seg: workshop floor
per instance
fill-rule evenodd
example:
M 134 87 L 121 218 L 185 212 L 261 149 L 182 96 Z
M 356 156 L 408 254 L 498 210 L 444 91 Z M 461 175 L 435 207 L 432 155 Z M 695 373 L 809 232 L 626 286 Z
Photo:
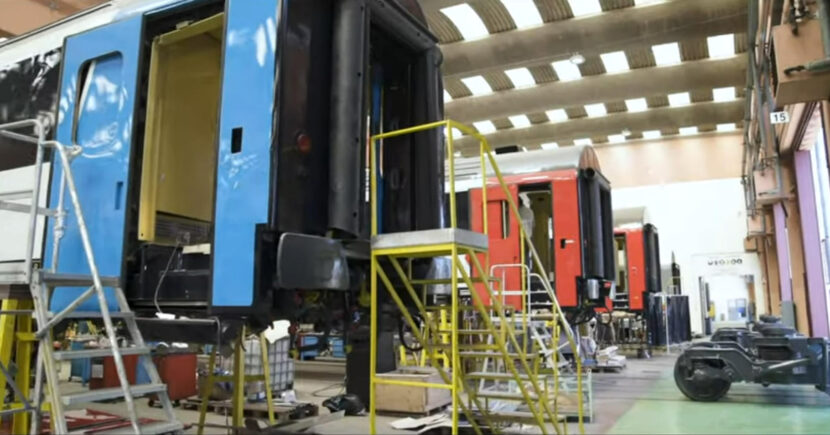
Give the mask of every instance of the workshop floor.
M 660 355 L 650 360 L 629 359 L 628 367 L 620 373 L 594 373 L 595 421 L 584 426 L 587 434 L 725 434 L 828 433 L 830 429 L 830 397 L 809 387 L 797 387 L 773 386 L 769 388 L 753 385 L 734 385 L 725 399 L 716 403 L 699 403 L 688 400 L 678 391 L 671 376 L 674 360 L 673 356 Z M 320 403 L 327 397 L 338 393 L 343 374 L 342 366 L 320 364 L 311 371 L 298 371 L 295 388 L 299 400 Z M 347 417 L 318 427 L 316 434 L 368 434 L 369 424 L 368 417 Z M 378 433 L 414 433 L 392 429 L 388 424 L 400 417 L 378 416 Z M 158 418 L 162 417 L 160 409 L 146 407 L 146 400 L 139 400 L 139 413 L 143 416 Z M 178 409 L 177 414 L 184 423 L 195 423 L 198 419 L 198 412 Z M 119 414 L 124 413 L 123 403 L 94 405 L 96 409 Z M 229 418 L 209 412 L 208 423 L 220 425 L 227 424 Z M 221 429 L 212 428 L 205 433 L 224 433 Z M 577 425 L 571 425 L 569 433 L 578 433 Z M 186 433 L 196 433 L 194 427 Z M 321 409 L 321 414 L 327 413 L 326 409 Z

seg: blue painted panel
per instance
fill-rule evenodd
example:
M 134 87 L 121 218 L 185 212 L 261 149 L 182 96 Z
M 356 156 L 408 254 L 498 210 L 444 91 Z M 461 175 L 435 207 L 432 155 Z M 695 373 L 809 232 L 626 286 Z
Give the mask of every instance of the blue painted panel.
M 254 279 L 255 227 L 268 221 L 270 158 L 273 115 L 275 108 L 276 40 L 280 0 L 227 0 L 226 27 L 218 152 L 216 204 L 214 238 L 212 303 L 213 307 L 246 307 L 253 305 Z M 233 129 L 241 129 L 241 149 L 232 149 Z
M 141 32 L 142 16 L 114 23 L 67 38 L 65 45 L 56 139 L 66 145 L 76 143 L 83 148 L 82 154 L 74 159 L 71 166 L 99 272 L 106 276 L 121 276 L 121 271 L 126 211 L 126 199 Z M 57 272 L 90 274 L 81 239 L 76 218 L 67 193 L 64 206 L 68 210 L 65 233 L 61 242 Z M 52 311 L 60 310 L 86 289 L 58 288 L 52 298 Z M 49 206 L 56 207 L 62 171 L 59 164 L 54 167 Z M 51 219 L 47 235 L 45 265 L 51 265 L 52 228 L 54 223 Z M 98 300 L 93 297 L 80 307 L 81 311 L 99 310 Z M 106 289 L 110 310 L 118 310 L 112 289 Z M 80 74 L 87 70 L 86 78 Z

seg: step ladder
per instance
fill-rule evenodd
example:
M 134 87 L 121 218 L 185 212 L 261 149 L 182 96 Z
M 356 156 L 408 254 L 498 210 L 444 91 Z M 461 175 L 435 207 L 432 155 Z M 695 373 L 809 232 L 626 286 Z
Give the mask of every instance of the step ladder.
M 176 419 L 166 386 L 162 381 L 150 356 L 150 351 L 143 339 L 120 285 L 118 277 L 104 277 L 99 274 L 71 169 L 71 160 L 81 154 L 80 146 L 65 146 L 58 142 L 45 140 L 45 126 L 40 120 L 34 119 L 0 125 L 0 135 L 36 146 L 35 178 L 30 205 L 24 206 L 6 201 L 0 201 L 0 209 L 30 214 L 29 231 L 22 277 L 29 286 L 34 309 L 33 314 L 38 326 L 35 337 L 39 344 L 33 398 L 29 407 L 32 413 L 31 433 L 40 433 L 41 411 L 43 400 L 44 374 L 48 389 L 51 425 L 53 433 L 70 433 L 64 413 L 65 409 L 79 404 L 117 399 L 124 399 L 132 432 L 136 434 L 157 434 L 183 431 L 183 424 Z M 121 386 L 70 394 L 62 394 L 57 369 L 57 361 L 112 356 Z M 62 321 L 69 318 L 80 319 L 100 319 L 104 324 L 110 348 L 106 349 L 54 351 L 52 347 L 52 329 Z M 68 192 L 83 246 L 85 258 L 90 271 L 88 275 L 56 273 L 66 214 L 63 203 Z M 39 207 L 44 152 L 51 150 L 62 168 L 57 208 L 53 209 Z M 52 261 L 49 268 L 33 268 L 33 255 L 38 215 L 54 219 L 52 253 Z M 152 394 L 156 396 L 164 409 L 166 420 L 147 423 L 139 418 L 135 406 L 135 398 Z M 150 384 L 130 385 L 123 360 L 125 355 L 137 355 L 150 379 Z M 51 297 L 56 288 L 87 288 L 57 314 L 50 309 Z M 114 318 L 124 323 L 133 347 L 119 347 Z M 97 297 L 100 311 L 78 311 L 79 307 L 93 296 Z M 119 311 L 110 312 L 104 287 L 112 288 Z M 34 129 L 35 137 L 19 131 L 23 129 Z
M 548 373 L 541 373 L 540 353 L 534 342 L 528 350 L 528 329 L 520 326 L 529 321 L 528 317 L 520 318 L 513 307 L 505 304 L 492 285 L 500 280 L 489 273 L 489 240 L 487 235 L 457 228 L 454 171 L 453 128 L 479 140 L 484 189 L 486 195 L 485 158 L 496 173 L 504 193 L 508 192 L 486 140 L 471 128 L 450 120 L 446 120 L 372 136 L 370 150 L 370 192 L 372 208 L 371 282 L 370 405 L 370 433 L 377 433 L 375 387 L 382 384 L 450 390 L 452 433 L 458 434 L 462 415 L 469 426 L 478 434 L 489 432 L 499 433 L 519 422 L 536 426 L 542 434 L 567 432 L 567 425 L 557 413 L 556 394 L 548 389 L 550 376 L 556 378 L 559 368 L 555 363 Z M 449 187 L 449 228 L 382 234 L 378 232 L 378 152 L 384 139 L 420 132 L 443 127 L 447 140 Z M 404 381 L 378 377 L 376 371 L 379 294 L 383 288 L 417 339 L 443 383 Z M 448 258 L 451 264 L 447 275 L 426 279 L 415 275 L 415 264 L 439 259 Z M 427 293 L 415 290 L 430 285 L 447 285 L 450 291 L 448 297 L 427 306 Z M 567 323 L 549 284 L 544 288 L 553 303 L 551 309 L 555 322 Z M 434 312 L 448 312 L 449 329 L 438 324 Z M 449 367 L 444 367 L 435 355 L 435 348 L 449 356 Z M 513 217 L 519 221 L 518 208 L 508 193 L 507 197 Z M 531 244 L 533 261 L 541 271 L 541 263 Z M 411 313 L 418 312 L 424 324 L 417 324 Z M 506 384 L 508 388 L 480 388 Z M 523 238 L 530 243 L 529 237 L 522 229 Z M 570 344 L 575 349 L 573 337 L 568 335 Z M 582 372 L 577 360 L 577 377 Z M 487 361 L 496 362 L 485 369 Z M 487 209 L 482 210 L 485 222 Z M 580 430 L 584 431 L 580 415 Z

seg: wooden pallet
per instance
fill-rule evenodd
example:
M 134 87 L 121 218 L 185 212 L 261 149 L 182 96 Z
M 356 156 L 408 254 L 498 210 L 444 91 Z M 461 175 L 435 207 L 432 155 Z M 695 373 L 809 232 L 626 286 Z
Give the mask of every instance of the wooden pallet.
M 274 411 L 274 416 L 277 423 L 281 423 L 319 415 L 319 406 L 309 403 L 300 403 L 294 404 L 276 403 L 273 405 Z M 253 418 L 264 419 L 268 419 L 268 408 L 266 404 L 261 402 L 253 403 L 246 402 L 243 407 L 244 416 Z M 230 400 L 225 401 L 208 401 L 208 411 L 222 415 L 230 415 L 232 411 L 233 406 Z M 202 401 L 200 397 L 194 397 L 181 401 L 181 408 L 186 409 L 199 411 Z

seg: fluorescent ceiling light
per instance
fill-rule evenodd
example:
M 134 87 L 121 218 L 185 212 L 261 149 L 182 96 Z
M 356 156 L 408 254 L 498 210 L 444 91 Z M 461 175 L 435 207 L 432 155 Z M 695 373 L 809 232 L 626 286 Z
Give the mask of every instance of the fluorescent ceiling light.
M 460 151 L 455 151 L 454 153 L 454 157 L 462 157 L 462 152 Z
M 557 109 L 553 110 L 546 111 L 546 114 L 549 120 L 554 123 L 567 121 L 569 119 L 567 113 L 564 109 Z
M 589 138 L 581 138 L 579 139 L 575 139 L 574 141 L 574 145 L 577 146 L 588 145 L 592 145 L 592 140 Z
M 517 115 L 515 116 L 510 116 L 509 119 L 512 124 L 513 124 L 514 128 L 523 128 L 528 127 L 532 124 L 529 119 L 526 115 Z
M 486 27 L 479 16 L 468 3 L 463 3 L 457 5 L 441 9 L 440 11 L 451 20 L 462 35 L 465 40 L 470 40 L 482 38 L 490 35 Z
M 681 58 L 679 46 L 678 42 L 670 43 L 652 46 L 652 50 L 655 58 L 656 64 L 660 66 L 667 65 L 671 65 L 681 63 Z
M 481 121 L 473 123 L 474 127 L 478 130 L 479 133 L 483 134 L 487 134 L 492 133 L 496 131 L 496 127 L 492 122 L 488 120 L 489 121 Z
M 453 138 L 458 138 L 462 136 L 463 136 L 463 132 L 460 130 L 454 127 L 452 129 Z M 448 131 L 445 127 L 444 132 L 445 137 L 448 136 L 447 131 Z
M 707 40 L 708 49 L 710 58 L 721 58 L 735 56 L 735 41 L 734 34 L 727 34 L 716 36 L 708 37 Z
M 444 90 L 443 94 L 444 100 L 445 103 L 453 100 L 452 96 L 450 95 L 448 91 Z
M 713 98 L 715 102 L 723 102 L 732 101 L 736 99 L 736 92 L 735 87 L 726 87 L 720 88 L 713 89 Z
M 602 9 L 598 0 L 568 0 L 568 4 L 569 3 L 574 16 L 576 17 L 593 14 L 601 13 Z
M 717 131 L 720 132 L 728 132 L 735 131 L 737 128 L 735 123 L 726 123 L 724 124 L 718 124 L 717 127 Z
M 543 24 L 543 21 L 537 8 L 533 0 L 502 0 L 502 3 L 505 7 L 513 19 L 514 22 L 519 29 L 536 26 Z
M 616 134 L 614 135 L 609 135 L 608 137 L 609 143 L 622 143 L 626 141 L 626 139 L 624 135 L 620 134 Z
M 644 111 L 648 109 L 647 100 L 644 98 L 639 98 L 635 99 L 630 99 L 625 101 L 626 107 L 629 112 L 640 112 Z
M 605 105 L 602 103 L 593 104 L 585 105 L 584 107 L 589 117 L 593 117 L 606 116 L 607 112 Z
M 642 134 L 644 139 L 656 139 L 661 137 L 662 135 L 660 130 L 652 130 L 648 131 L 644 131 Z
M 617 73 L 631 70 L 625 54 L 623 51 L 615 51 L 617 52 L 605 53 L 600 55 L 602 61 L 605 67 L 606 73 Z
M 639 6 L 651 4 L 659 2 L 664 0 L 634 0 L 634 2 L 635 6 Z
M 559 147 L 558 143 L 554 142 L 550 142 L 548 143 L 542 143 L 540 147 L 545 150 L 549 150 L 558 148 Z
M 580 71 L 578 67 L 567 59 L 562 61 L 557 61 L 552 63 L 552 66 L 556 72 L 558 76 L 560 81 L 567 81 L 580 79 L 582 76 Z
M 698 127 L 694 126 L 690 127 L 684 127 L 679 129 L 679 134 L 684 136 L 687 135 L 693 135 L 698 133 Z
M 489 94 L 493 92 L 492 89 L 483 76 L 480 75 L 461 79 L 461 80 L 464 83 L 474 96 L 483 95 Z
M 688 92 L 679 93 L 673 94 L 668 95 L 669 103 L 670 107 L 676 107 L 685 106 L 691 104 L 690 93 Z
M 515 69 L 506 70 L 505 73 L 509 78 L 513 84 L 515 88 L 527 87 L 537 85 L 531 73 L 528 68 L 517 68 Z

